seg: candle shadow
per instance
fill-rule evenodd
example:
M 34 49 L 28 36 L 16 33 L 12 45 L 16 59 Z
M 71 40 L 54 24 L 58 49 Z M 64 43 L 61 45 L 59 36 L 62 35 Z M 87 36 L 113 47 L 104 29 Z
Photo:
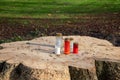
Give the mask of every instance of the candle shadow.
M 30 43 L 25 43 L 31 45 L 43 46 L 50 47 L 54 48 L 54 45 L 44 44 L 32 43 L 28 42 Z
M 25 43 L 31 46 L 40 46 L 37 48 L 31 50 L 35 51 L 34 50 L 38 52 L 39 53 L 50 53 L 50 54 L 54 53 L 54 45 L 46 44 L 33 43 L 32 43 L 28 42 L 30 43 Z M 38 48 L 42 46 L 46 48 Z M 49 48 L 50 49 L 47 48 L 48 46 Z
M 54 49 L 47 50 L 43 49 L 32 49 L 38 51 L 38 54 L 40 52 L 44 53 L 48 53 L 53 54 L 54 53 Z

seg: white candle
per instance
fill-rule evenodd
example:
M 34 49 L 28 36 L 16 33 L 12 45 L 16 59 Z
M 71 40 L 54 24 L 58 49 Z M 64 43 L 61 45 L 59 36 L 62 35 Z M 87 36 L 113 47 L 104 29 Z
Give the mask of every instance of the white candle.
M 60 48 L 59 47 L 55 47 L 55 54 L 60 54 Z
M 62 34 L 61 33 L 57 33 L 56 37 L 55 50 L 55 54 L 60 54 L 61 49 L 62 45 Z

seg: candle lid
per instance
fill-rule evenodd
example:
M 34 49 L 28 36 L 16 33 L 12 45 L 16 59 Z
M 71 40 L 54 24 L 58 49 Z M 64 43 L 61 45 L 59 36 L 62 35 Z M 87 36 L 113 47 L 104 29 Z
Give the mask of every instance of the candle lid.
M 56 36 L 62 36 L 62 33 L 56 33 Z
M 73 39 L 72 37 L 68 39 L 70 39 L 71 42 Z
M 78 45 L 78 42 L 74 42 L 75 45 Z
M 65 38 L 65 41 L 69 41 L 70 39 L 69 38 Z

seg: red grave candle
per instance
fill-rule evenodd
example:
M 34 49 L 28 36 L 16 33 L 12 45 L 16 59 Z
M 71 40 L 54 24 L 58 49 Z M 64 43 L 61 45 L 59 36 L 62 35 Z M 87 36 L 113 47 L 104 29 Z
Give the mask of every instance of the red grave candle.
M 64 54 L 67 54 L 65 55 L 70 54 L 70 40 L 67 38 L 66 37 L 64 44 Z
M 78 54 L 78 43 L 74 43 L 73 46 L 73 52 L 74 54 Z

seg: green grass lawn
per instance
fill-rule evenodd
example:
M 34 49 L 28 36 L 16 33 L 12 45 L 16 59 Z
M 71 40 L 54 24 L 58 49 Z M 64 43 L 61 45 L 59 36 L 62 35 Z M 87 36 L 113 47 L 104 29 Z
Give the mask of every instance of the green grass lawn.
M 57 17 L 64 18 L 72 17 L 77 15 L 88 14 L 93 14 L 110 13 L 120 13 L 120 0 L 0 0 L 0 17 L 12 17 L 29 18 L 44 18 L 55 17 L 53 18 Z

